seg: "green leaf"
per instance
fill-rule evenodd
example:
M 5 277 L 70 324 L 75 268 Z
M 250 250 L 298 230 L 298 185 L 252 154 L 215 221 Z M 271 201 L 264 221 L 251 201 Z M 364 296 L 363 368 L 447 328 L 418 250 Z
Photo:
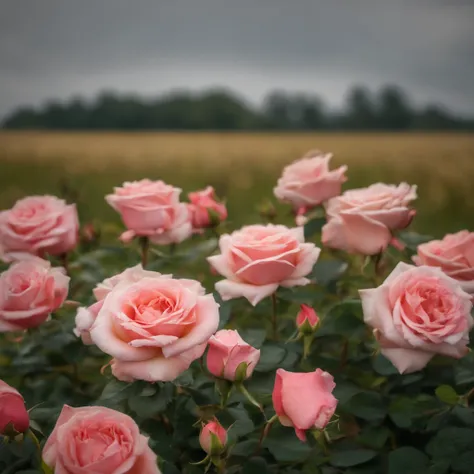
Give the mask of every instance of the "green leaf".
M 469 427 L 474 428 L 474 410 L 470 409 L 470 408 L 457 405 L 452 410 L 452 414 L 460 421 L 464 424 Z
M 452 462 L 464 453 L 472 450 L 474 445 L 474 430 L 466 428 L 452 427 L 448 427 L 440 430 L 432 440 L 428 444 L 426 451 L 435 460 L 445 459 Z
M 262 345 L 266 338 L 266 330 L 262 329 L 246 329 L 239 332 L 241 336 L 247 343 L 256 348 L 259 349 Z
M 122 401 L 128 398 L 128 396 L 132 393 L 133 389 L 133 384 L 129 383 L 122 382 L 116 379 L 111 379 L 104 388 L 100 397 L 99 396 L 99 400 L 104 400 L 116 402 Z
M 160 385 L 158 390 L 153 396 L 146 396 L 136 395 L 129 398 L 128 401 L 129 408 L 142 418 L 151 418 L 157 414 L 165 410 L 167 406 L 172 400 L 174 396 L 174 386 L 170 383 Z
M 256 451 L 259 443 L 259 439 L 249 439 L 238 443 L 232 448 L 231 455 L 232 456 L 247 457 Z
M 467 355 L 458 361 L 457 361 L 454 367 L 455 379 L 456 385 L 474 385 L 474 350 Z
M 395 366 L 392 364 L 393 363 L 380 353 L 379 353 L 373 358 L 372 363 L 373 367 L 376 372 L 381 375 L 386 376 L 394 375 L 399 373 Z
M 448 385 L 442 385 L 436 388 L 435 393 L 438 399 L 443 402 L 450 405 L 456 405 L 458 402 L 460 397 L 459 396 L 454 389 L 454 388 Z
M 227 424 L 231 425 L 229 432 L 229 439 L 236 439 L 240 437 L 245 436 L 252 432 L 254 429 L 254 424 L 249 415 L 243 404 L 238 404 L 236 407 L 228 408 L 225 411 L 230 417 Z
M 378 450 L 383 448 L 387 441 L 389 437 L 391 432 L 387 427 L 383 426 L 374 427 L 370 426 L 365 426 L 361 433 L 357 436 L 356 441 L 360 444 Z
M 339 467 L 343 468 L 357 465 L 362 464 L 374 458 L 377 454 L 377 452 L 372 450 L 366 449 L 358 449 L 356 450 L 349 450 L 333 451 L 330 456 L 330 464 L 335 467 Z
M 264 458 L 260 457 L 255 457 L 251 459 L 244 463 L 241 472 L 243 474 L 265 474 L 270 472 L 268 465 Z
M 460 455 L 460 456 L 453 460 L 452 465 L 453 469 L 461 474 L 472 474 L 474 470 L 474 447 L 472 450 L 464 453 Z
M 429 463 L 429 459 L 423 452 L 411 447 L 402 447 L 390 453 L 388 459 L 388 474 L 423 474 L 427 469 Z
M 272 342 L 263 344 L 261 350 L 260 359 L 256 367 L 255 366 L 255 371 L 260 372 L 265 372 L 272 371 L 278 368 L 283 360 L 287 355 L 287 351 L 283 344 L 271 343 Z
M 392 420 L 398 427 L 403 428 L 410 428 L 414 419 L 419 413 L 416 408 L 416 404 L 414 400 L 410 398 L 401 396 L 391 402 L 389 409 L 389 415 Z
M 326 218 L 321 217 L 319 218 L 315 218 L 308 221 L 304 226 L 304 234 L 305 240 L 307 240 L 315 234 L 321 232 L 322 227 L 324 226 L 326 222 Z
M 318 262 L 314 265 L 313 269 L 308 278 L 320 285 L 324 286 L 338 279 L 345 273 L 348 268 L 348 263 L 340 260 L 318 260 Z
M 384 404 L 381 395 L 374 392 L 363 392 L 355 395 L 345 404 L 344 408 L 355 416 L 369 421 L 378 422 L 382 421 L 385 417 L 387 413 L 387 408 Z
M 271 430 L 269 436 L 264 441 L 263 446 L 267 448 L 278 462 L 302 462 L 309 456 L 313 449 L 306 443 L 301 442 L 296 436 L 293 429 L 280 426 L 274 426 Z

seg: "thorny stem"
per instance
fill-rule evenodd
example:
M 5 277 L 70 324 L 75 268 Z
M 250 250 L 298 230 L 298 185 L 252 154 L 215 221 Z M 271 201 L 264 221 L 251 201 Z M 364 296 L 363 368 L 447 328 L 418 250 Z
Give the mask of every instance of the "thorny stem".
M 278 339 L 278 335 L 277 306 L 277 298 L 275 293 L 273 293 L 271 297 L 272 301 L 272 328 L 273 338 L 276 342 Z
M 278 415 L 275 415 L 263 425 L 263 427 L 257 447 L 253 455 L 257 455 L 260 451 L 262 447 L 262 445 L 265 439 L 268 435 L 274 422 L 278 419 Z

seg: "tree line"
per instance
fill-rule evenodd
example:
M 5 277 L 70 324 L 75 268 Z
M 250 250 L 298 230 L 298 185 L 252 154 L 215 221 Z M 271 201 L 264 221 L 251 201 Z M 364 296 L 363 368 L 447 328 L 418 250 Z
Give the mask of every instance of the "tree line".
M 374 92 L 363 86 L 355 86 L 348 93 L 342 109 L 338 111 L 330 110 L 319 96 L 310 94 L 279 91 L 270 92 L 259 107 L 251 106 L 234 93 L 226 89 L 212 89 L 197 94 L 184 91 L 169 93 L 153 99 L 145 99 L 138 96 L 103 92 L 90 102 L 78 97 L 65 102 L 50 101 L 38 108 L 28 107 L 19 108 L 6 117 L 1 125 L 7 129 L 103 130 L 186 130 L 249 131 L 253 130 L 298 131 L 323 130 L 382 131 L 423 130 L 474 130 L 474 118 L 465 118 L 452 113 L 442 106 L 432 104 L 417 108 L 402 88 L 392 85 L 387 85 Z

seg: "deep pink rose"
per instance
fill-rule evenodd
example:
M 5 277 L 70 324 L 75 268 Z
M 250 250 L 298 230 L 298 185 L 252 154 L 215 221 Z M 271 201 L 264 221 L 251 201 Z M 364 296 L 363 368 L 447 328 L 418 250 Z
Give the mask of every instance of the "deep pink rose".
M 332 171 L 329 170 L 329 162 L 333 154 L 324 154 L 317 150 L 312 150 L 302 158 L 285 167 L 282 175 L 274 189 L 274 194 L 279 200 L 290 203 L 296 211 L 303 207 L 308 209 L 319 205 L 331 198 L 340 194 L 342 185 L 347 179 L 345 175 L 348 166 L 342 166 Z
M 350 253 L 357 253 L 365 255 L 375 255 L 385 250 L 392 240 L 394 232 L 405 228 L 410 224 L 416 212 L 409 207 L 410 202 L 416 198 L 416 187 L 403 183 L 397 186 L 378 183 L 365 188 L 350 190 L 328 201 L 326 205 L 327 221 L 322 230 L 322 243 L 329 247 L 344 250 Z
M 474 323 L 470 313 L 472 306 L 469 295 L 463 291 L 458 282 L 447 276 L 439 268 L 424 266 L 417 267 L 400 262 L 381 286 L 374 289 L 359 290 L 362 301 L 365 322 L 373 328 L 380 345 L 382 354 L 392 362 L 400 373 L 409 373 L 422 369 L 436 353 L 456 358 L 460 358 L 468 353 L 469 331 Z
M 192 225 L 194 229 L 200 229 L 212 226 L 213 225 L 226 219 L 227 217 L 227 210 L 224 204 L 216 200 L 214 188 L 209 186 L 203 190 L 192 192 L 187 195 L 190 201 L 188 208 L 190 212 Z M 213 214 L 213 218 L 211 218 L 211 213 Z
M 161 181 L 153 181 L 145 179 L 139 181 L 125 182 L 122 187 L 114 187 L 114 194 L 107 195 L 105 199 L 121 216 L 124 223 L 128 230 L 122 234 L 121 239 L 128 242 L 136 236 L 148 236 L 152 242 L 162 245 L 181 242 L 190 236 L 192 232 L 192 228 L 188 209 L 186 204 L 179 201 L 181 189 L 171 186 Z
M 75 408 L 65 405 L 57 421 L 54 429 L 43 448 L 43 461 L 58 474 L 160 474 L 157 464 L 157 457 L 148 445 L 148 438 L 140 434 L 138 426 L 133 419 L 122 413 L 108 408 L 97 406 Z
M 8 435 L 9 428 L 13 428 L 16 432 L 21 433 L 26 432 L 29 427 L 29 416 L 25 406 L 24 400 L 21 394 L 15 389 L 0 379 L 0 435 Z
M 124 272 L 102 301 L 101 305 L 89 330 L 91 341 L 106 353 L 113 357 L 112 373 L 121 380 L 171 381 L 185 371 L 193 361 L 201 356 L 211 335 L 217 330 L 219 319 L 218 305 L 211 294 L 205 295 L 205 291 L 198 281 L 182 279 L 174 279 L 170 276 L 148 271 L 136 267 Z
M 67 297 L 69 281 L 69 277 L 65 275 L 63 268 L 52 268 L 49 262 L 36 257 L 32 257 L 27 260 L 20 261 L 14 264 L 7 270 L 0 275 L 0 332 L 18 331 L 38 326 L 46 320 L 50 314 L 61 306 Z
M 268 224 L 246 226 L 241 229 L 230 234 L 222 235 L 219 242 L 221 254 L 209 257 L 208 260 L 215 270 L 226 278 L 216 284 L 216 288 L 224 301 L 234 298 L 245 297 L 253 305 L 275 292 L 279 286 L 290 287 L 309 284 L 309 280 L 304 277 L 310 273 L 319 256 L 320 250 L 312 243 L 304 243 L 304 231 L 302 227 L 290 229 L 284 226 Z
M 336 385 L 333 378 L 330 374 L 319 369 L 313 372 L 305 373 L 298 373 L 288 372 L 282 369 L 277 369 L 275 383 L 272 395 L 273 405 L 280 422 L 284 426 L 294 427 L 296 434 L 300 440 L 306 441 L 306 430 L 313 429 L 323 430 L 334 414 L 338 401 L 332 394 Z
M 218 455 L 222 453 L 225 449 L 227 442 L 227 432 L 225 428 L 217 421 L 212 421 L 206 424 L 201 431 L 199 438 L 199 440 L 201 447 L 206 453 L 214 455 Z M 214 440 L 212 439 L 214 434 Z
M 210 373 L 217 377 L 223 378 L 232 381 L 236 380 L 236 371 L 240 364 L 247 363 L 246 373 L 244 378 L 249 378 L 252 374 L 254 369 L 260 358 L 260 351 L 250 345 L 243 340 L 237 331 L 233 330 L 221 330 L 209 339 L 209 347 L 207 355 L 207 367 Z
M 454 234 L 448 234 L 441 240 L 434 240 L 424 244 L 419 245 L 417 251 L 418 255 L 413 257 L 414 262 L 418 265 L 427 265 L 441 268 L 444 273 L 458 281 L 464 291 L 474 296 L 474 232 L 469 232 L 464 230 Z
M 313 308 L 305 304 L 300 304 L 300 310 L 297 316 L 296 321 L 296 326 L 299 328 L 303 328 L 303 325 L 309 325 L 310 330 L 317 326 L 319 322 L 319 318 Z
M 54 255 L 66 254 L 77 246 L 79 226 L 76 208 L 75 204 L 67 205 L 65 201 L 52 196 L 31 196 L 20 200 L 10 209 L 0 212 L 0 258 L 7 262 L 22 259 L 28 254 L 42 257 L 47 254 Z

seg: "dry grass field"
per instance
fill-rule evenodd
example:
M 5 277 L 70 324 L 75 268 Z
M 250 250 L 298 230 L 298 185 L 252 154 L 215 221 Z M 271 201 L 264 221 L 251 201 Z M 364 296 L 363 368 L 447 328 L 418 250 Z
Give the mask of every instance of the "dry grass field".
M 474 180 L 474 136 L 465 134 L 247 134 L 139 133 L 82 133 L 2 132 L 0 136 L 0 209 L 8 207 L 17 199 L 27 194 L 40 193 L 62 194 L 66 188 L 76 192 L 82 219 L 118 220 L 113 211 L 105 204 L 103 197 L 113 186 L 125 181 L 143 177 L 160 178 L 183 188 L 184 192 L 211 184 L 227 199 L 232 227 L 258 220 L 256 207 L 266 199 L 273 199 L 272 188 L 284 165 L 298 158 L 308 150 L 316 148 L 334 153 L 333 165 L 345 164 L 349 166 L 347 188 L 367 185 L 378 180 L 395 183 L 402 181 L 417 184 L 419 188 L 418 214 L 413 225 L 417 231 L 438 235 L 464 228 L 474 229 L 474 202 L 472 189 Z M 282 221 L 288 221 L 287 208 L 279 206 Z

